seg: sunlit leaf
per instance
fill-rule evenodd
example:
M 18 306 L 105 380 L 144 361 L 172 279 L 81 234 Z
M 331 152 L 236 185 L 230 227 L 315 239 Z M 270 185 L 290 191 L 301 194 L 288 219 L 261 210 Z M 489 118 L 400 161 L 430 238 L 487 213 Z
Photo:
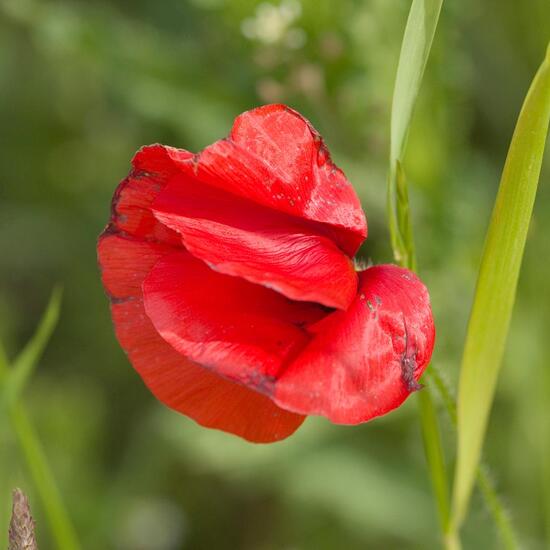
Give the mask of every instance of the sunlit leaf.
M 550 47 L 546 58 L 536 76 L 524 102 L 511 143 L 487 235 L 480 268 L 475 296 L 468 328 L 460 375 L 458 397 L 458 451 L 453 500 L 453 526 L 458 530 L 465 517 L 475 478 L 506 341 L 523 253 L 537 188 L 550 117 Z

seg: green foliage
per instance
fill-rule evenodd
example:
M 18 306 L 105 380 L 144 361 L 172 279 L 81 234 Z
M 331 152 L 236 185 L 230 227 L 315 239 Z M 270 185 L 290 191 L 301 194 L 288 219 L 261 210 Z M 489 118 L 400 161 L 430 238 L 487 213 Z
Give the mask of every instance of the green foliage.
M 459 529 L 466 514 L 480 456 L 509 329 L 521 264 L 535 199 L 550 120 L 550 46 L 546 58 L 538 72 L 528 93 L 519 117 L 507 157 L 484 248 L 462 361 L 458 397 L 458 452 L 453 499 L 453 527 Z
M 447 532 L 449 524 L 449 485 L 445 460 L 441 439 L 439 423 L 431 392 L 426 388 L 418 395 L 420 417 L 422 428 L 422 433 L 424 445 L 424 450 L 429 468 L 438 511 L 441 530 L 444 535 Z
M 35 333 L 13 363 L 9 365 L 4 354 L 0 352 L 0 382 L 1 410 L 7 414 L 21 451 L 21 455 L 26 462 L 33 483 L 42 503 L 56 546 L 60 550 L 78 550 L 79 544 L 52 471 L 30 418 L 20 399 L 21 393 L 32 372 L 36 367 L 58 321 L 61 304 L 61 291 L 58 287 L 52 293 L 51 297 Z
M 62 292 L 60 288 L 56 288 L 52 293 L 49 303 L 39 324 L 35 333 L 14 361 L 3 384 L 2 400 L 4 401 L 3 405 L 10 408 L 18 399 L 31 376 L 40 359 L 49 340 L 58 322 L 61 304 Z
M 438 22 L 443 0 L 413 0 L 403 38 L 396 77 L 391 114 L 390 164 L 387 207 L 392 247 L 396 261 L 402 265 L 416 270 L 416 263 L 410 216 L 407 184 L 402 162 L 411 121 Z
M 416 259 L 407 185 L 403 168 L 399 158 L 403 157 L 413 111 L 432 43 L 442 4 L 426 6 L 423 2 L 413 2 L 406 28 L 398 67 L 392 114 L 392 130 L 388 194 L 389 223 L 392 246 L 396 260 L 405 267 L 416 271 Z M 456 523 L 450 523 L 449 510 L 448 483 L 438 421 L 430 392 L 427 388 L 419 397 L 421 421 L 425 452 L 430 472 L 446 546 L 450 549 L 461 548 L 457 527 L 462 518 L 452 518 Z M 513 548 L 517 546 L 510 522 L 484 470 L 479 467 L 479 448 L 467 481 L 467 491 L 471 491 L 476 477 L 501 537 L 507 548 Z M 433 378 L 450 415 L 453 426 L 457 424 L 456 407 L 438 373 L 434 371 Z M 465 515 L 467 500 L 462 503 L 461 515 Z M 498 297 L 499 287 L 491 287 Z M 492 402 L 492 391 L 485 401 Z M 542 159 L 538 163 L 537 181 Z M 468 419 L 474 423 L 476 413 Z M 458 471 L 463 458 L 459 456 Z M 470 433 L 476 433 L 476 428 L 470 428 Z M 483 436 L 479 435 L 479 447 Z M 458 482 L 462 481 L 458 476 L 454 487 Z M 430 377 L 430 369 L 425 377 Z M 534 201 L 533 193 L 531 209 Z
M 435 34 L 442 6 L 444 0 L 413 0 L 410 10 L 401 48 L 392 105 L 390 157 L 392 163 L 402 159 L 412 117 Z
M 412 270 L 416 270 L 416 259 L 407 183 L 402 163 L 406 141 L 413 113 L 441 10 L 442 0 L 430 1 L 414 0 L 411 6 L 400 53 L 393 99 L 391 119 L 390 159 L 387 205 L 390 235 L 394 257 L 399 264 Z M 430 390 L 426 388 L 419 395 L 419 410 L 425 454 L 430 473 L 442 533 L 446 533 L 449 525 L 449 486 L 437 414 Z

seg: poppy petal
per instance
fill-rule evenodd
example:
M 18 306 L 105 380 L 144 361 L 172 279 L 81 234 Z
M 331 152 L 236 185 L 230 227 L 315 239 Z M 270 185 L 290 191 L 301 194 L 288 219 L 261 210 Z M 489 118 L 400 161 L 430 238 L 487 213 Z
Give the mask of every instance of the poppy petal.
M 146 315 L 141 301 L 131 301 L 113 305 L 112 312 L 118 339 L 128 355 L 131 362 L 153 394 L 169 407 L 190 417 L 203 426 L 223 430 L 257 443 L 273 442 L 289 437 L 303 422 L 306 417 L 280 409 L 268 397 L 246 387 L 222 378 L 187 359 L 177 352 L 159 336 Z
M 174 248 L 164 244 L 150 241 L 143 241 L 119 234 L 108 234 L 100 237 L 98 244 L 98 257 L 102 275 L 102 281 L 105 289 L 112 301 L 116 302 L 141 298 L 142 292 L 142 284 L 144 279 L 158 260 L 164 256 L 173 252 Z
M 180 354 L 158 335 L 144 310 L 141 289 L 143 279 L 157 261 L 174 249 L 164 244 L 137 240 L 123 235 L 109 234 L 101 238 L 98 245 L 99 262 L 102 268 L 103 283 L 112 301 L 111 310 L 118 340 L 128 355 L 133 366 L 156 397 L 171 408 L 191 418 L 203 426 L 218 429 L 235 434 L 250 441 L 266 443 L 286 438 L 300 426 L 305 417 L 279 408 L 268 397 L 246 387 L 229 381 L 196 364 Z
M 159 334 L 180 353 L 225 377 L 242 383 L 264 393 L 271 394 L 273 382 L 281 368 L 305 346 L 310 338 L 305 328 L 325 315 L 327 310 L 317 305 L 304 302 L 294 302 L 270 289 L 250 283 L 240 278 L 214 272 L 204 263 L 185 252 L 177 252 L 163 258 L 157 262 L 143 283 L 145 310 Z
M 166 226 L 180 233 L 185 247 L 195 256 L 203 260 L 216 270 L 227 274 L 244 278 L 252 282 L 272 288 L 292 299 L 320 303 L 326 306 L 344 309 L 351 303 L 357 291 L 357 276 L 352 261 L 329 239 L 296 218 L 193 180 L 191 176 L 175 176 L 159 195 L 152 205 L 156 218 Z M 234 173 L 234 178 L 240 178 L 240 173 Z
M 177 170 L 177 162 L 181 162 L 194 156 L 189 152 L 159 145 L 153 145 L 141 149 L 134 157 L 132 162 L 133 168 L 129 175 L 120 183 L 115 192 L 112 202 L 111 222 L 106 229 L 106 233 L 119 232 L 142 239 L 151 240 L 172 244 L 176 246 L 181 244 L 181 240 L 177 234 L 164 226 L 156 220 L 150 208 L 152 203 L 160 191 Z
M 356 193 L 341 170 L 334 165 L 321 137 L 308 120 L 285 105 L 275 104 L 257 108 L 241 114 L 235 121 L 229 139 L 262 161 L 270 173 L 277 175 L 278 181 L 268 188 L 263 187 L 247 188 L 244 195 L 267 205 L 310 220 L 320 222 L 334 229 L 339 246 L 352 257 L 367 235 L 366 220 Z M 234 180 L 233 187 L 242 185 Z
M 346 312 L 336 311 L 308 329 L 314 334 L 310 343 L 278 377 L 275 386 L 274 400 L 281 407 L 303 414 L 317 414 L 325 416 L 335 423 L 357 424 L 386 413 L 400 405 L 412 391 L 420 388 L 418 381 L 430 359 L 435 337 L 433 320 L 427 290 L 415 274 L 393 265 L 382 265 L 369 268 L 359 274 L 359 292 L 357 298 Z

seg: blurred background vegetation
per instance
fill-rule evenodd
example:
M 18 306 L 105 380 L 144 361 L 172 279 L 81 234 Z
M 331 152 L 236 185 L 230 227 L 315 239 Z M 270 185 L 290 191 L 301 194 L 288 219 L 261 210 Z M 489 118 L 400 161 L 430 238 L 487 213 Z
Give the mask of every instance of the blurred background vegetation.
M 142 145 L 158 141 L 196 151 L 227 133 L 236 114 L 262 103 L 285 102 L 306 115 L 319 130 L 360 195 L 369 221 L 370 236 L 361 254 L 378 263 L 392 260 L 384 212 L 391 93 L 409 0 L 274 0 L 270 3 L 247 0 L 0 0 L 0 338 L 12 358 L 31 334 L 54 284 L 61 282 L 65 289 L 60 325 L 24 395 L 85 549 L 137 550 L 220 549 L 267 550 L 437 548 L 438 526 L 423 454 L 414 396 L 398 412 L 356 428 L 339 427 L 313 417 L 290 440 L 270 446 L 254 446 L 222 433 L 202 429 L 156 402 L 130 367 L 115 339 L 96 264 L 95 241 L 108 218 L 110 198 L 117 183 L 127 173 L 132 153 Z M 520 106 L 550 36 L 549 0 L 465 0 L 445 4 L 409 142 L 407 160 L 420 271 L 431 291 L 438 331 L 434 361 L 454 386 L 484 236 L 507 148 Z M 524 264 L 509 344 L 484 454 L 526 548 L 550 547 L 550 213 L 550 163 L 547 155 Z M 20 485 L 31 495 L 42 549 L 54 548 L 44 515 L 7 423 L 0 417 L 0 547 L 6 541 L 11 489 Z M 464 536 L 465 548 L 498 548 L 491 521 L 479 497 L 475 499 Z M 443 430 L 450 457 L 454 454 L 452 430 L 442 411 Z

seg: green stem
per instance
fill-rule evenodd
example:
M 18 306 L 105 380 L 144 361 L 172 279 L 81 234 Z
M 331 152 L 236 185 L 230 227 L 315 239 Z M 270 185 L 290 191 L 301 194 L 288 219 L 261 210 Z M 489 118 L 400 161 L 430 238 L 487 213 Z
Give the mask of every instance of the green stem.
M 519 548 L 518 540 L 511 523 L 509 516 L 504 508 L 486 470 L 483 463 L 477 468 L 477 483 L 484 497 L 485 502 L 488 507 L 497 527 L 503 546 L 508 550 L 515 550 Z
M 428 464 L 432 486 L 437 506 L 441 532 L 445 538 L 450 530 L 450 512 L 449 483 L 438 420 L 430 389 L 426 387 L 419 394 L 418 399 L 421 428 L 426 459 Z M 395 172 L 390 174 L 390 182 L 394 179 L 397 183 L 395 187 L 396 196 L 390 191 L 388 198 L 388 202 L 390 218 L 390 231 L 396 261 L 403 267 L 415 271 L 417 266 L 412 225 L 409 213 L 409 203 L 407 185 L 401 165 L 397 160 Z M 396 199 L 396 217 L 392 219 L 392 214 L 395 206 L 392 202 L 392 197 Z M 428 378 L 431 367 L 427 368 L 424 376 Z M 447 540 L 443 539 L 447 548 Z M 455 544 L 454 548 L 458 548 Z
M 436 499 L 441 529 L 442 533 L 447 533 L 449 526 L 450 511 L 449 500 L 449 490 L 448 479 L 437 416 L 431 392 L 429 388 L 425 388 L 419 393 L 418 400 L 425 454 L 429 463 L 433 489 Z
M 425 454 L 429 469 L 432 486 L 437 506 L 441 532 L 444 537 L 444 545 L 448 547 L 446 538 L 450 528 L 450 511 L 449 482 L 438 419 L 430 388 L 425 387 L 418 395 L 419 414 Z M 412 225 L 409 213 L 409 204 L 407 186 L 401 166 L 397 161 L 397 220 L 396 231 L 391 231 L 391 235 L 398 234 L 401 245 L 400 253 L 394 248 L 396 260 L 402 267 L 415 271 L 417 267 Z M 424 377 L 429 377 L 429 371 L 433 368 L 429 366 L 425 372 Z M 459 548 L 455 545 L 451 548 Z M 390 180 L 394 177 L 392 173 Z
M 25 460 L 46 514 L 57 547 L 61 550 L 78 550 L 80 546 L 73 527 L 68 515 L 56 482 L 35 430 L 22 402 L 15 402 L 7 406 L 7 412 L 21 452 Z M 10 371 L 3 349 L 0 345 L 0 388 L 7 378 Z
M 462 547 L 460 541 L 455 531 L 450 533 L 446 534 L 444 540 L 444 544 L 445 550 L 461 550 Z
M 483 463 L 478 467 L 476 476 L 478 486 L 484 499 L 486 505 L 493 519 L 503 545 L 508 550 L 513 550 L 519 548 L 518 539 L 513 528 L 509 515 L 506 511 L 490 478 L 487 472 L 489 470 Z M 452 425 L 456 430 L 457 418 L 456 403 L 448 387 L 437 369 L 431 366 L 424 376 L 437 390 L 446 410 Z M 449 550 L 452 548 L 459 548 L 459 546 L 449 546 L 449 543 L 456 544 L 453 540 L 456 536 L 450 533 L 446 541 L 446 548 Z

